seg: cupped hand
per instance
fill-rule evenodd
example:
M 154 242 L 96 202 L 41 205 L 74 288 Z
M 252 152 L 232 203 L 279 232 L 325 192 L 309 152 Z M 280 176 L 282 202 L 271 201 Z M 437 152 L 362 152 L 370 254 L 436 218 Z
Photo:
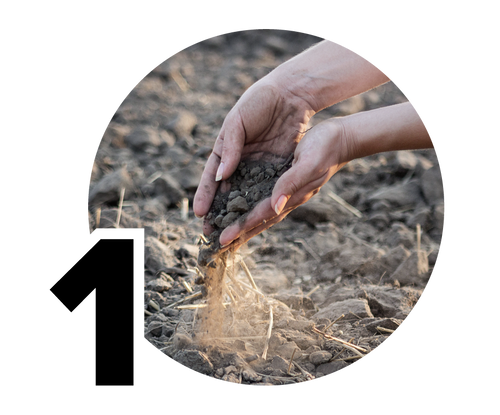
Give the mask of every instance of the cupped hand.
M 248 158 L 258 158 L 265 154 L 271 154 L 280 157 L 285 157 L 293 152 L 305 132 L 308 123 L 314 112 L 306 101 L 290 93 L 286 88 L 271 80 L 268 76 L 250 87 L 242 96 L 226 117 L 216 141 L 212 152 L 207 162 L 194 198 L 193 210 L 197 217 L 203 217 L 208 213 L 217 190 L 220 185 L 225 186 L 225 180 L 230 177 L 237 167 L 240 160 Z M 211 232 L 209 225 L 205 221 L 204 228 L 205 235 Z
M 309 200 L 333 175 L 350 160 L 353 153 L 353 141 L 347 138 L 342 123 L 339 119 L 331 119 L 322 122 L 307 132 L 304 137 L 296 147 L 292 167 L 280 177 L 275 186 L 271 197 L 263 200 L 255 207 L 242 224 L 236 223 L 225 229 L 220 236 L 220 243 L 225 251 L 230 248 L 236 249 L 251 238 L 284 219 L 292 210 Z

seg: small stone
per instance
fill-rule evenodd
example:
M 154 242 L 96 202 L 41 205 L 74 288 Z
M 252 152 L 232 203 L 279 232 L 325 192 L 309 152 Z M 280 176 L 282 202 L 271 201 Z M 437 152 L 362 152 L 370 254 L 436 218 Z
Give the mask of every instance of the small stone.
M 237 196 L 236 198 L 232 200 L 227 204 L 227 208 L 228 212 L 245 212 L 249 210 L 248 204 L 245 198 L 241 196 Z
M 215 219 L 214 223 L 219 227 L 223 226 L 222 225 L 222 224 L 224 217 L 223 215 L 218 215 Z
M 237 190 L 235 191 L 233 191 L 229 194 L 228 199 L 230 201 L 231 201 L 239 196 L 241 196 L 241 192 Z
M 277 354 L 282 357 L 286 359 L 290 359 L 294 353 L 294 358 L 299 358 L 302 354 L 301 350 L 300 350 L 295 342 L 287 342 L 276 349 Z
M 250 172 L 251 177 L 255 177 L 260 174 L 261 170 L 260 167 L 257 167 L 253 168 Z
M 265 173 L 267 176 L 272 178 L 275 174 L 276 173 L 275 170 L 269 168 L 265 170 Z
M 321 364 L 326 363 L 333 357 L 331 353 L 326 351 L 320 350 L 322 351 L 316 351 L 310 354 L 309 358 L 310 362 L 316 365 L 320 365 Z
M 262 377 L 256 373 L 253 369 L 249 368 L 248 368 L 244 370 L 243 369 L 242 376 L 243 380 L 247 381 L 248 382 L 258 382 L 263 379 L 262 378 Z
M 147 332 L 151 333 L 153 336 L 158 337 L 162 334 L 163 323 L 159 321 L 153 321 L 148 325 Z
M 231 224 L 238 219 L 239 215 L 239 213 L 235 212 L 229 212 L 224 218 L 221 223 L 221 228 L 225 228 Z
M 161 278 L 157 278 L 147 283 L 146 287 L 147 289 L 152 291 L 161 292 L 169 290 L 172 286 L 171 283 L 170 283 L 166 281 Z
M 271 369 L 278 370 L 285 372 L 288 370 L 288 366 L 289 364 L 286 360 L 279 356 L 274 356 L 271 363 Z
M 240 175 L 243 177 L 247 174 L 247 170 L 248 169 L 244 168 L 240 171 Z
M 256 177 L 255 181 L 258 183 L 261 183 L 264 179 L 265 178 L 265 174 L 262 172 Z

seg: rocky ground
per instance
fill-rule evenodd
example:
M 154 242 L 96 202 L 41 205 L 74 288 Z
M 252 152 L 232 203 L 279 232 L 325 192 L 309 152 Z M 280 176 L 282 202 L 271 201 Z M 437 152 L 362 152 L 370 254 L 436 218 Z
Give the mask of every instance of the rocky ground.
M 217 337 L 201 338 L 199 334 L 207 313 L 199 271 L 204 269 L 197 262 L 202 222 L 192 214 L 191 204 L 205 163 L 225 116 L 245 89 L 282 62 L 320 40 L 304 34 L 276 31 L 252 31 L 225 35 L 196 44 L 165 61 L 144 78 L 124 101 L 109 124 L 97 153 L 91 179 L 89 195 L 89 228 L 116 226 L 145 229 L 145 337 L 170 358 L 207 375 L 237 383 L 278 384 L 298 382 L 330 374 L 356 361 L 381 344 L 402 322 L 418 300 L 430 276 L 438 254 L 444 215 L 443 192 L 438 161 L 433 150 L 385 153 L 353 161 L 336 174 L 313 199 L 291 213 L 287 219 L 254 238 L 235 255 L 227 258 L 227 270 L 222 297 L 222 325 Z M 405 97 L 394 84 L 390 83 L 322 111 L 314 117 L 312 125 L 330 116 L 340 116 L 406 101 Z

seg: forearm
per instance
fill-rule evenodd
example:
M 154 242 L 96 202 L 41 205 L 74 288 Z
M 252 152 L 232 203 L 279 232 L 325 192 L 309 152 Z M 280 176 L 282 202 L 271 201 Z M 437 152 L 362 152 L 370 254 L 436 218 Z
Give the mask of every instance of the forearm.
M 420 149 L 432 147 L 432 142 L 426 129 L 420 118 L 411 104 L 408 102 L 394 105 L 374 110 L 362 112 L 333 120 L 341 124 L 348 149 L 348 161 L 353 159 L 387 151 Z
M 334 43 L 327 41 L 323 41 L 284 63 L 278 67 L 268 75 L 269 79 L 286 89 L 293 95 L 298 96 L 307 101 L 313 110 L 317 112 L 329 106 L 371 89 L 388 81 L 387 77 L 369 62 L 353 52 Z

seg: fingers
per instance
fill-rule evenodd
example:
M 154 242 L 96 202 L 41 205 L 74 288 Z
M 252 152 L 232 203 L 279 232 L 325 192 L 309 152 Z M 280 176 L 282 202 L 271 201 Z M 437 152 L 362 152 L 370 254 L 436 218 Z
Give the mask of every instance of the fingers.
M 256 226 L 246 232 L 242 232 L 242 227 L 238 224 L 233 225 L 225 229 L 223 233 L 227 231 L 227 233 L 223 238 L 234 238 L 224 246 L 221 250 L 223 252 L 229 249 L 237 249 L 244 244 L 250 239 L 269 228 L 277 223 L 282 221 L 288 214 L 293 209 L 288 209 L 278 216 L 276 215 L 272 218 L 263 222 L 261 221 L 258 226 Z M 243 226 L 246 229 L 248 229 L 248 224 L 246 221 Z M 222 239 L 222 233 L 221 236 Z
M 216 181 L 225 180 L 229 178 L 235 171 L 240 161 L 243 147 L 245 143 L 245 132 L 239 117 L 236 118 L 233 116 L 226 120 L 223 126 L 223 129 L 217 141 L 219 141 L 221 158 L 216 174 Z
M 193 209 L 196 216 L 201 217 L 205 216 L 208 212 L 220 183 L 215 181 L 216 173 L 220 163 L 220 159 L 215 152 L 212 152 L 207 162 L 201 178 L 198 188 L 194 197 L 193 205 Z
M 254 228 L 260 225 L 265 221 L 270 221 L 277 216 L 270 204 L 270 198 L 266 198 L 256 205 L 246 219 L 243 224 L 237 223 L 226 228 L 221 234 L 219 239 L 221 246 L 225 246 L 241 236 L 243 234 L 249 232 Z
M 240 160 L 242 151 L 245 141 L 245 132 L 239 117 L 230 113 L 224 122 L 222 129 L 215 143 L 214 148 L 207 162 L 194 198 L 193 209 L 196 216 L 201 217 L 205 216 L 208 212 L 220 183 L 230 177 L 236 169 Z

